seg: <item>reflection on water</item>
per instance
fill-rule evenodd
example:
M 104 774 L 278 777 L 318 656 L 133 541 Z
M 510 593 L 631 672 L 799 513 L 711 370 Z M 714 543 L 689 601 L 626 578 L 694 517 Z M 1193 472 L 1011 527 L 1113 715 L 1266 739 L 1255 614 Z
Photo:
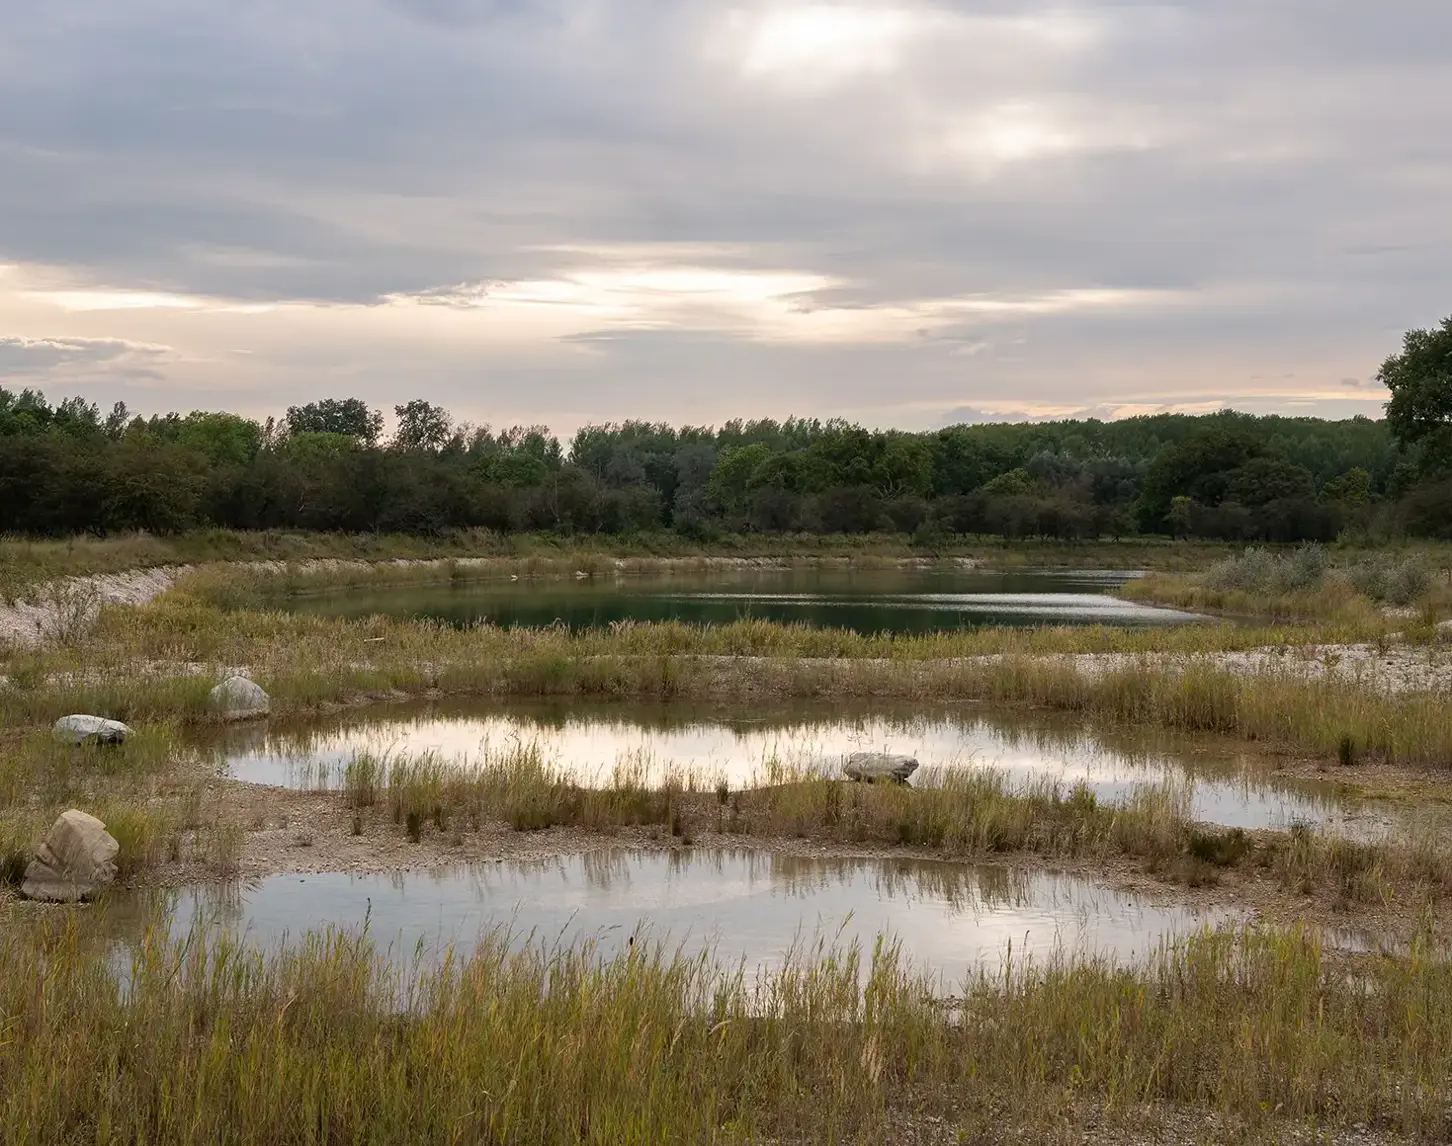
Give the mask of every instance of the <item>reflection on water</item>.
M 463 766 L 534 746 L 545 760 L 585 784 L 606 784 L 617 767 L 637 768 L 655 781 L 672 772 L 707 790 L 723 779 L 735 789 L 762 780 L 774 764 L 836 772 L 846 754 L 859 751 L 909 753 L 920 761 L 924 778 L 936 768 L 993 767 L 1019 787 L 1047 778 L 1069 785 L 1082 782 L 1105 801 L 1121 801 L 1146 782 L 1190 783 L 1192 813 L 1198 820 L 1230 826 L 1342 825 L 1358 809 L 1342 807 L 1330 785 L 1267 778 L 1262 760 L 1227 742 L 1174 737 L 1144 729 L 1092 730 L 1060 716 L 991 716 L 978 709 L 845 711 L 830 706 L 803 704 L 781 709 L 646 703 L 594 703 L 568 701 L 470 700 L 373 708 L 293 725 L 257 725 L 229 730 L 213 745 L 228 775 L 245 782 L 307 788 L 336 786 L 349 760 L 362 751 L 392 757 L 430 753 Z
M 898 938 L 911 961 L 953 988 L 975 967 L 995 968 L 1013 943 L 1014 959 L 1046 957 L 1058 949 L 1126 961 L 1145 956 L 1165 939 L 1233 918 L 1229 913 L 1151 904 L 1145 899 L 1065 875 L 926 861 L 797 858 L 747 851 L 653 853 L 615 852 L 380 876 L 335 874 L 279 875 L 256 882 L 177 895 L 169 914 L 172 933 L 184 937 L 198 918 L 268 949 L 326 926 L 362 929 L 395 961 L 432 963 L 451 945 L 464 955 L 483 930 L 503 925 L 516 945 L 541 942 L 563 946 L 594 940 L 605 955 L 618 951 L 632 935 L 692 956 L 708 950 L 725 965 L 744 963 L 749 972 L 777 967 L 791 950 L 824 943 L 871 947 L 878 934 Z M 118 902 L 109 919 L 115 937 L 134 941 L 149 914 L 138 903 L 130 913 Z
M 376 614 L 441 621 L 458 627 L 486 623 L 504 626 L 542 627 L 562 623 L 575 630 L 603 628 L 625 621 L 718 624 L 752 618 L 855 630 L 862 633 L 943 631 L 990 625 L 1093 624 L 1126 625 L 1176 624 L 1201 619 L 1189 614 L 1141 605 L 1107 595 L 1130 576 L 1123 573 L 1037 571 L 1008 573 L 967 570 L 751 570 L 661 575 L 603 576 L 577 580 L 501 581 L 341 591 L 282 598 L 277 603 L 283 608 L 357 618 Z

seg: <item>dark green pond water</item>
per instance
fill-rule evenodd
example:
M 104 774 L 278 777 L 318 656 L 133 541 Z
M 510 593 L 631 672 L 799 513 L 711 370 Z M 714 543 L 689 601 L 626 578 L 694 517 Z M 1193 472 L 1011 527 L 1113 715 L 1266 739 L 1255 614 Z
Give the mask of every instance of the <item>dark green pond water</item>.
M 285 608 L 353 618 L 376 615 L 440 621 L 461 627 L 479 624 L 534 627 L 562 624 L 577 630 L 604 628 L 625 621 L 719 624 L 754 618 L 870 633 L 947 631 L 991 625 L 1157 625 L 1186 623 L 1199 617 L 1120 600 L 1108 594 L 1130 578 L 1127 573 L 902 569 L 873 570 L 753 569 L 740 571 L 659 575 L 601 575 L 571 579 L 530 579 L 345 591 L 290 597 L 278 602 Z

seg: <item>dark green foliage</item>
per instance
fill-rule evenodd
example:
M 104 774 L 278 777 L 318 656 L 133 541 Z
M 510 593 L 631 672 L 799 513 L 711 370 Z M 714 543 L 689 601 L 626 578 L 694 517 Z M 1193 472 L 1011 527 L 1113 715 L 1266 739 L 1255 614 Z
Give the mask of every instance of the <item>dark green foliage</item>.
M 1346 526 L 1438 534 L 1450 528 L 1449 487 L 1423 480 L 1421 431 L 1404 434 L 1418 453 L 1404 454 L 1383 423 L 1361 418 L 1338 422 L 1223 412 L 1211 416 L 1159 415 L 1126 419 L 956 426 L 924 434 L 872 430 L 835 420 L 737 421 L 710 428 L 631 422 L 584 427 L 566 448 L 542 426 L 495 431 L 454 424 L 449 412 L 420 398 L 398 406 L 395 435 L 381 445 L 382 416 L 354 397 L 291 407 L 281 424 L 204 411 L 139 419 L 119 404 L 107 417 L 79 398 L 51 406 L 40 393 L 0 391 L 0 531 L 37 535 L 147 531 L 162 534 L 207 527 L 436 535 L 463 528 L 627 535 L 669 528 L 702 541 L 737 532 L 901 533 L 933 548 L 959 535 L 1090 540 L 1144 531 L 1241 541 L 1331 540 Z
M 369 409 L 362 400 L 355 398 L 339 399 L 330 398 L 298 407 L 288 407 L 286 422 L 290 434 L 327 434 L 351 438 L 370 445 L 376 441 L 382 429 L 382 414 Z
M 1438 327 L 1428 330 L 1413 330 L 1405 333 L 1402 353 L 1389 357 L 1379 369 L 1377 379 L 1391 391 L 1392 397 L 1387 406 L 1387 422 L 1396 439 L 1408 445 L 1421 445 L 1423 466 L 1430 469 L 1442 469 L 1452 463 L 1452 316 Z

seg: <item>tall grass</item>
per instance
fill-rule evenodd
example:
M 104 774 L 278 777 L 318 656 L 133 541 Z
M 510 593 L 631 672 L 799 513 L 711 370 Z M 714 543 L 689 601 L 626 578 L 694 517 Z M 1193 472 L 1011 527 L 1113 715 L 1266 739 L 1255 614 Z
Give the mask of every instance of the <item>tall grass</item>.
M 158 1143 L 491 1142 L 504 1143 L 875 1142 L 926 1133 L 964 1141 L 1007 1130 L 1035 1137 L 1084 1103 L 1127 1117 L 1162 1103 L 1276 1136 L 1289 1121 L 1336 1129 L 1368 1124 L 1428 1141 L 1446 1139 L 1452 1058 L 1452 970 L 1423 943 L 1406 958 L 1366 961 L 1349 973 L 1304 930 L 1207 933 L 1126 970 L 1083 955 L 982 971 L 947 1006 L 889 942 L 866 954 L 854 948 L 799 951 L 783 970 L 756 979 L 644 944 L 609 959 L 592 948 L 512 947 L 501 934 L 485 937 L 471 958 L 400 970 L 381 961 L 367 937 L 330 931 L 269 955 L 246 950 L 228 938 L 173 940 L 153 931 L 124 968 L 96 955 L 75 926 L 41 935 L 1 932 L 0 1137 L 17 1145 L 77 1141 Z
M 178 597 L 142 609 L 106 610 L 85 654 L 55 649 L 13 656 L 8 663 L 10 688 L 0 689 L 0 722 L 35 727 L 70 711 L 92 711 L 134 722 L 213 719 L 207 699 L 211 684 L 233 666 L 242 665 L 271 693 L 278 714 L 370 698 L 428 694 L 640 697 L 821 696 L 983 700 L 1005 705 L 1037 706 L 1192 732 L 1216 732 L 1334 758 L 1347 735 L 1361 752 L 1409 764 L 1443 766 L 1452 762 L 1452 730 L 1433 694 L 1389 695 L 1362 681 L 1308 679 L 1290 655 L 1285 669 L 1246 673 L 1215 668 L 1213 652 L 1344 636 L 1350 631 L 1322 625 L 1293 629 L 1219 625 L 1146 633 L 1108 629 L 1003 631 L 893 638 L 751 621 L 713 628 L 674 624 L 627 626 L 615 632 L 469 629 L 375 618 L 357 623 L 278 613 L 224 613 L 193 598 Z M 1070 653 L 1118 653 L 1106 663 L 1077 662 Z
M 1185 608 L 1210 610 L 1283 620 L 1310 619 L 1369 624 L 1388 606 L 1404 608 L 1419 604 L 1446 607 L 1452 595 L 1434 573 L 1437 561 L 1447 567 L 1445 551 L 1421 549 L 1345 554 L 1339 562 L 1320 545 L 1311 545 L 1280 552 L 1253 546 L 1220 561 L 1198 574 L 1154 574 L 1126 585 L 1121 592 L 1127 597 Z
M 671 775 L 659 783 L 649 783 L 644 763 L 618 765 L 606 787 L 594 788 L 577 784 L 559 769 L 545 761 L 537 745 L 530 745 L 491 755 L 476 763 L 455 764 L 433 753 L 411 756 L 382 757 L 367 751 L 356 754 L 343 768 L 345 800 L 357 810 L 385 803 L 394 823 L 407 825 L 415 838 L 426 821 L 441 830 L 454 826 L 476 829 L 485 821 L 503 820 L 518 830 L 536 830 L 565 825 L 597 830 L 646 824 L 670 824 L 686 783 Z
M 116 860 L 118 878 L 125 881 L 182 856 L 186 837 L 199 851 L 219 858 L 213 869 L 224 873 L 230 866 L 210 841 L 231 830 L 219 825 L 204 839 L 200 811 L 202 777 L 195 749 L 183 743 L 176 723 L 160 721 L 136 729 L 122 745 L 72 745 L 57 743 L 46 730 L 0 740 L 0 884 L 18 884 L 37 847 L 62 811 L 76 807 L 100 818 L 120 847 Z
M 456 765 L 433 754 L 381 758 L 363 751 L 343 768 L 345 802 L 361 814 L 385 815 L 416 843 L 428 832 L 462 833 L 502 822 L 520 832 L 562 827 L 598 832 L 643 826 L 692 842 L 719 843 L 723 837 L 780 839 L 786 837 L 845 844 L 911 848 L 954 860 L 1006 855 L 1097 861 L 1126 859 L 1170 880 L 1197 886 L 1217 883 L 1223 870 L 1236 867 L 1263 870 L 1294 893 L 1326 896 L 1334 907 L 1373 902 L 1414 908 L 1452 896 L 1452 852 L 1429 833 L 1382 842 L 1356 841 L 1309 830 L 1247 832 L 1195 823 L 1187 784 L 1139 784 L 1123 802 L 1102 803 L 1089 788 L 1042 778 L 1018 788 L 994 768 L 929 769 L 911 785 L 851 784 L 817 769 L 767 760 L 755 780 L 736 790 L 703 777 L 672 774 L 652 783 L 644 766 L 625 765 L 596 787 L 579 784 L 542 759 L 535 746 Z

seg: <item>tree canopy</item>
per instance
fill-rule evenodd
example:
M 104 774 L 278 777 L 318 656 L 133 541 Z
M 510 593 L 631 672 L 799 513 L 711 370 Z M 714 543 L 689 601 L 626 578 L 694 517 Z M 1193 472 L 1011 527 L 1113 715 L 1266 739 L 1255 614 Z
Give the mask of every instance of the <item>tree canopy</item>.
M 1392 396 L 1386 407 L 1387 423 L 1394 437 L 1406 446 L 1422 446 L 1420 461 L 1425 469 L 1446 468 L 1452 464 L 1452 316 L 1435 328 L 1410 330 L 1405 334 L 1402 351 L 1387 358 L 1377 373 L 1377 379 L 1391 391 Z
M 956 426 L 923 433 L 871 429 L 839 420 L 733 421 L 716 428 L 630 421 L 585 426 L 564 444 L 544 426 L 488 427 L 457 423 L 445 408 L 420 398 L 395 406 L 396 431 L 383 442 L 383 416 L 358 397 L 331 398 L 289 408 L 280 425 L 207 410 L 139 418 L 119 404 L 107 415 L 78 397 L 52 405 L 40 392 L 0 389 L 0 530 L 45 535 L 139 529 L 169 532 L 201 526 L 435 533 L 458 528 L 608 532 L 672 529 L 699 536 L 741 531 L 863 532 L 894 529 L 929 539 L 956 533 L 1076 539 L 1144 532 L 1251 540 L 1325 539 L 1350 526 L 1437 532 L 1447 528 L 1446 498 L 1417 467 L 1429 430 L 1393 435 L 1388 422 L 1218 414 Z M 1427 336 L 1410 337 L 1404 396 L 1437 374 Z M 1429 399 L 1417 407 L 1424 422 L 1448 416 Z

